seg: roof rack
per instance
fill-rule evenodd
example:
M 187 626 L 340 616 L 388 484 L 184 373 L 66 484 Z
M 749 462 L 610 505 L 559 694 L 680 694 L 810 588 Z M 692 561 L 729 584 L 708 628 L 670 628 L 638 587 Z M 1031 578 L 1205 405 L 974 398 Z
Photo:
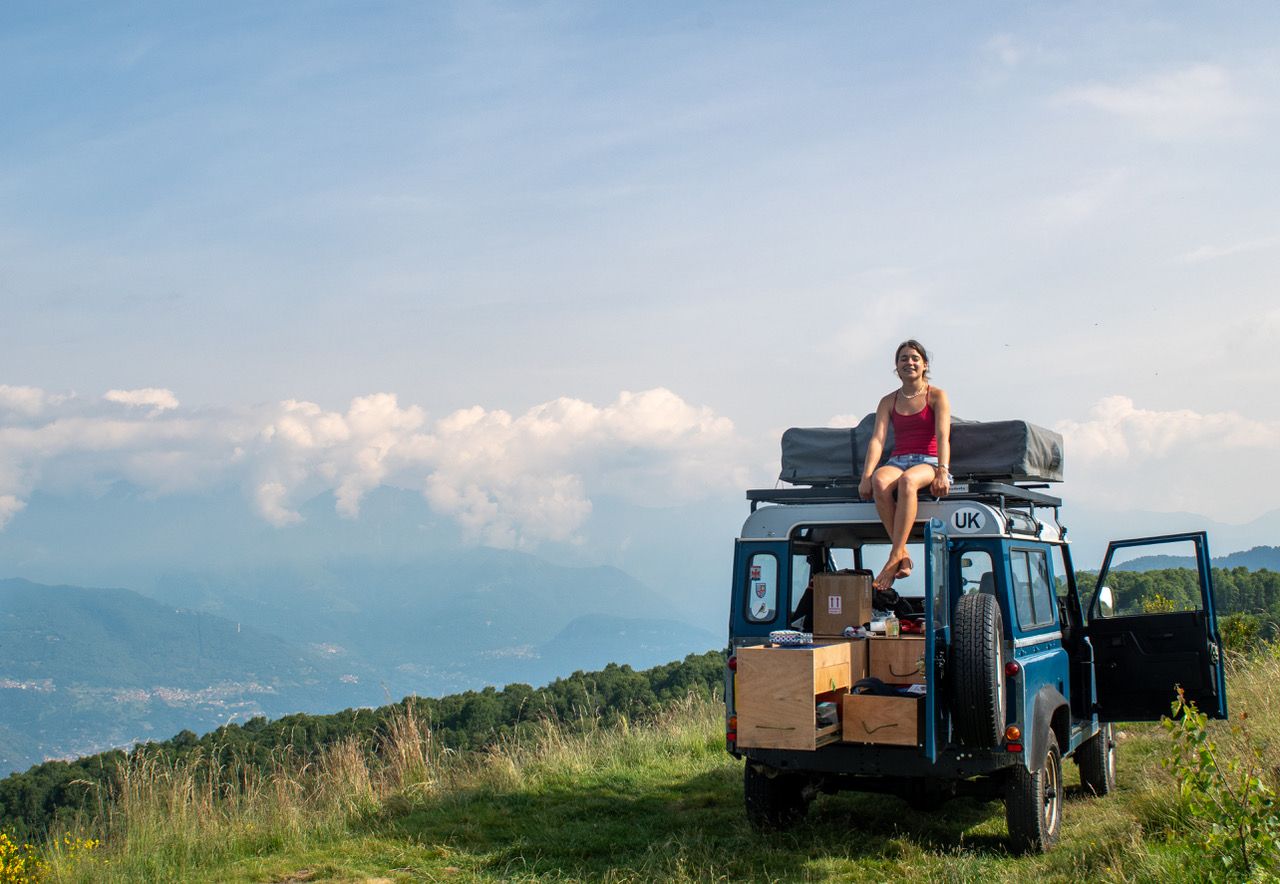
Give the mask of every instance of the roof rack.
M 1048 484 L 1020 485 L 996 481 L 956 482 L 946 500 L 979 500 L 996 504 L 1003 510 L 1010 505 L 1025 505 L 1057 508 L 1063 505 L 1060 498 L 1044 493 L 1040 489 L 1048 488 Z M 752 513 L 760 503 L 787 504 L 845 503 L 871 502 L 860 497 L 855 486 L 815 486 L 746 490 L 746 497 L 751 503 Z M 922 497 L 930 497 L 926 490 L 921 492 Z
M 1043 524 L 1036 518 L 1036 507 L 1051 509 L 1061 538 L 1065 540 L 1067 529 L 1061 522 L 1059 512 L 1062 503 L 1060 498 L 1043 492 L 1048 484 L 1016 484 L 998 481 L 971 481 L 956 483 L 949 494 L 940 500 L 954 501 L 973 500 L 993 505 L 1002 515 L 1008 533 L 1029 534 L 1040 538 Z M 857 487 L 834 485 L 750 490 L 745 493 L 754 514 L 761 503 L 791 504 L 870 503 L 859 496 Z M 922 489 L 920 496 L 927 499 L 931 498 L 926 489 Z

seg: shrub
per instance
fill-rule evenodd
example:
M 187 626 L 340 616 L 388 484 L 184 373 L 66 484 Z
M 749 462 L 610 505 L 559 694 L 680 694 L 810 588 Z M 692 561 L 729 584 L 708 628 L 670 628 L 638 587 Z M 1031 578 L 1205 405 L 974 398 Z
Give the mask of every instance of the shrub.
M 1249 651 L 1258 647 L 1262 640 L 1263 621 L 1258 615 L 1247 613 L 1233 613 L 1220 618 L 1219 629 L 1224 646 L 1231 651 Z
M 42 878 L 47 868 L 34 847 L 30 844 L 17 842 L 4 832 L 0 832 L 0 884 L 33 884 Z
M 1207 717 L 1185 698 L 1180 686 L 1172 706 L 1172 718 L 1163 718 L 1161 724 L 1173 740 L 1173 751 L 1161 763 L 1174 774 L 1182 804 L 1190 816 L 1204 824 L 1203 844 L 1211 852 L 1220 856 L 1225 874 L 1233 879 L 1249 877 L 1256 872 L 1280 873 L 1280 804 L 1274 791 L 1263 779 L 1265 767 L 1260 752 L 1241 722 L 1233 725 L 1233 733 L 1242 737 L 1248 755 L 1247 762 L 1234 758 L 1224 758 L 1207 732 Z

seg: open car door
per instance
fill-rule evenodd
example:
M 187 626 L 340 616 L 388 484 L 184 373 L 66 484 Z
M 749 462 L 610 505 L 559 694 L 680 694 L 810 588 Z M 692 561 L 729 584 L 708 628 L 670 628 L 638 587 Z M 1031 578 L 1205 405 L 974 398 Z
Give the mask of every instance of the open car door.
M 1207 536 L 1204 531 L 1110 542 L 1089 605 L 1085 633 L 1093 645 L 1097 691 L 1096 711 L 1101 722 L 1153 720 L 1169 714 L 1178 686 L 1200 711 L 1212 718 L 1227 718 L 1227 709 L 1221 647 L 1215 614 Z M 1122 550 L 1123 564 L 1114 561 Z
M 926 554 L 925 637 L 925 673 L 928 688 L 925 699 L 923 744 L 926 757 L 933 763 L 937 760 L 938 745 L 947 741 L 940 697 L 941 674 L 938 662 L 938 648 L 947 646 L 951 608 L 950 587 L 947 577 L 949 572 L 948 537 L 940 520 L 932 518 L 926 523 L 924 539 Z

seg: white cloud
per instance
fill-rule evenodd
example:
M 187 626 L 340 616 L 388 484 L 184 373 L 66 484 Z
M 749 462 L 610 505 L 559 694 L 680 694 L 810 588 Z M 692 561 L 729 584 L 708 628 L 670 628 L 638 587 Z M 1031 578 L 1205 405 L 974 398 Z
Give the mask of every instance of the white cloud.
M 0 413 L 7 411 L 14 412 L 29 416 L 39 414 L 44 408 L 47 395 L 44 391 L 38 388 L 19 386 L 0 385 Z
M 9 494 L 7 495 L 0 495 L 0 530 L 2 530 L 13 516 L 25 508 L 25 503 L 13 495 Z
M 1107 173 L 1079 182 L 1073 189 L 1051 196 L 1041 203 L 1041 215 L 1045 221 L 1055 224 L 1078 224 L 1091 220 L 1109 204 L 1113 201 L 1129 177 L 1125 170 L 1113 170 Z
M 1201 413 L 1185 409 L 1166 411 L 1139 409 L 1129 397 L 1118 395 L 1099 400 L 1084 421 L 1060 421 L 1055 428 L 1064 435 L 1067 477 L 1073 498 L 1116 509 L 1191 510 L 1228 522 L 1243 522 L 1275 507 L 1257 483 L 1237 479 L 1232 473 L 1240 466 L 1272 459 L 1280 441 L 1280 420 L 1259 420 L 1232 412 Z
M 1092 83 L 1066 91 L 1059 96 L 1060 102 L 1084 105 L 1129 121 L 1147 133 L 1160 138 L 1177 138 L 1192 135 L 1234 133 L 1255 110 L 1255 104 L 1237 91 L 1229 73 L 1218 65 L 1200 64 L 1181 70 L 1149 76 L 1127 84 Z
M 414 442 L 433 467 L 424 489 L 429 501 L 493 544 L 518 545 L 570 538 L 590 513 L 589 493 L 606 491 L 641 501 L 668 503 L 700 497 L 710 488 L 738 487 L 745 483 L 742 449 L 729 420 L 688 404 L 669 390 L 657 389 L 637 393 L 623 392 L 614 403 L 602 408 L 576 399 L 562 398 L 540 405 L 515 418 L 506 412 L 473 408 L 450 414 Z
M 1280 236 L 1269 236 L 1226 245 L 1204 245 L 1196 248 L 1182 255 L 1179 260 L 1183 263 L 1199 263 L 1240 254 L 1271 249 L 1280 246 Z
M 170 391 L 113 391 L 101 402 L 29 390 L 6 400 L 43 403 L 44 412 L 27 409 L 0 427 L 0 527 L 18 513 L 34 488 L 83 489 L 125 479 L 157 494 L 196 489 L 220 481 L 242 482 L 258 516 L 281 528 L 301 521 L 297 503 L 323 491 L 333 492 L 340 515 L 358 518 L 362 497 L 384 483 L 419 490 L 437 511 L 457 520 L 478 542 L 524 548 L 546 540 L 571 541 L 591 513 L 591 494 L 607 493 L 663 504 L 702 497 L 710 490 L 744 485 L 743 448 L 729 419 L 690 404 L 665 388 L 637 392 L 625 392 L 605 407 L 566 397 L 542 403 L 519 415 L 477 406 L 455 412 L 430 423 L 421 407 L 400 405 L 395 394 L 381 393 L 355 398 L 344 412 L 328 411 L 315 403 L 295 400 L 249 409 L 186 413 Z M 117 410 L 119 404 L 153 409 L 132 417 Z
M 156 388 L 143 388 L 132 390 L 124 390 L 114 389 L 107 392 L 103 398 L 107 401 L 128 406 L 137 407 L 150 406 L 157 412 L 175 409 L 179 406 L 179 401 L 171 390 Z
M 1016 67 L 1024 60 L 1028 53 L 1026 46 L 1017 38 L 1013 35 L 1008 33 L 1002 33 L 992 36 L 983 47 L 988 55 L 992 57 L 1005 69 L 1012 69 Z

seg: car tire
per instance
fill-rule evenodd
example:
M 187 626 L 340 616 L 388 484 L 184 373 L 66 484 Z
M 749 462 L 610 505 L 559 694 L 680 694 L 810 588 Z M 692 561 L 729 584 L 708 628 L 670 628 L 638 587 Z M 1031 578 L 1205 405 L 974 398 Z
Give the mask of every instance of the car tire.
M 1005 687 L 1002 616 L 997 598 L 989 593 L 975 592 L 963 596 L 957 601 L 953 622 L 953 638 L 949 677 L 952 719 L 958 739 L 965 745 L 980 748 L 990 748 L 999 744 L 1004 735 Z
M 793 827 L 803 820 L 808 810 L 808 801 L 804 794 L 805 778 L 796 774 L 783 773 L 747 762 L 744 771 L 744 800 L 747 819 L 754 829 L 761 832 L 784 831 Z
M 1037 772 L 1029 772 L 1023 764 L 1015 765 L 1006 784 L 1006 816 L 1011 850 L 1019 854 L 1048 852 L 1057 841 L 1061 830 L 1063 798 L 1061 755 L 1055 735 L 1051 732 L 1047 735 L 1045 756 Z
M 1114 791 L 1116 786 L 1117 748 L 1112 729 L 1112 724 L 1103 724 L 1099 732 L 1079 747 L 1074 756 L 1078 765 L 1082 788 L 1087 792 L 1100 797 L 1105 796 Z

